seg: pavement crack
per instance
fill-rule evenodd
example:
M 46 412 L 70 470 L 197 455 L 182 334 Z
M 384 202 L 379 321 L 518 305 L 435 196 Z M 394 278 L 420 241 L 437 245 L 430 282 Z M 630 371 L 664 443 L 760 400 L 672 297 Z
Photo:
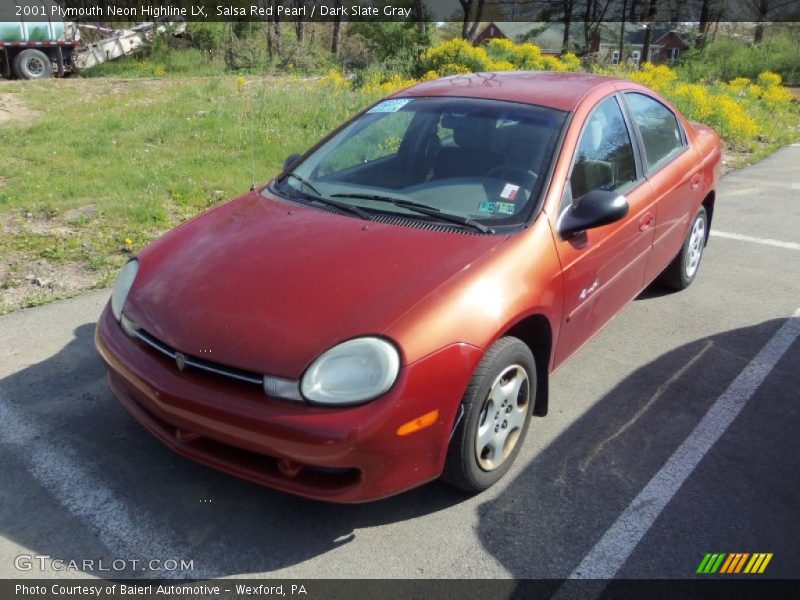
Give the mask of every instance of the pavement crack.
M 659 398 L 697 362 L 714 346 L 713 340 L 708 340 L 705 345 L 668 379 L 658 387 L 654 393 L 640 409 L 614 433 L 607 437 L 594 447 L 592 451 L 579 465 L 580 472 L 584 474 L 587 469 L 604 448 L 606 446 L 621 435 L 637 422 Z

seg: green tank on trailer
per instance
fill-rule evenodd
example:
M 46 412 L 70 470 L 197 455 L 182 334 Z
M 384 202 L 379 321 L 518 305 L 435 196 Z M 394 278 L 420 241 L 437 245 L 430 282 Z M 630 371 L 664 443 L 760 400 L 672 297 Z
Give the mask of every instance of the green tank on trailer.
M 43 42 L 47 41 L 52 42 L 63 41 L 65 28 L 64 23 L 60 21 L 44 21 L 40 22 L 24 21 L 0 22 L 0 42 Z

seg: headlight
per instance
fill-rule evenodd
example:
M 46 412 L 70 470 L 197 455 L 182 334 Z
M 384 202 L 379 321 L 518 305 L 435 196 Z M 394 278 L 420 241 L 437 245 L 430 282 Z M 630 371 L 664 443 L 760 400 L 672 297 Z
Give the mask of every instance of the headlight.
M 334 405 L 345 405 L 361 403 L 378 397 L 391 388 L 398 374 L 400 361 L 398 353 L 394 346 L 385 340 L 373 337 L 366 337 L 350 340 L 338 345 L 327 351 L 314 361 L 304 375 L 301 382 L 301 392 L 304 397 L 313 402 Z
M 139 266 L 138 260 L 132 259 L 122 268 L 113 288 L 111 299 L 111 303 L 112 311 L 118 322 L 121 317 L 123 306 L 137 274 Z

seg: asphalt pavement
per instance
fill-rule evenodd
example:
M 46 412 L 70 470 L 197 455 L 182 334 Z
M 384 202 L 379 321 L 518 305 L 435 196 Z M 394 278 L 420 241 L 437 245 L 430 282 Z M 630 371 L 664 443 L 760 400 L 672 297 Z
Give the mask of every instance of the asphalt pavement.
M 557 578 L 602 575 L 637 578 L 692 578 L 705 553 L 773 553 L 763 577 L 800 576 L 800 503 L 800 312 L 800 256 L 800 144 L 793 144 L 757 164 L 725 176 L 720 185 L 710 240 L 698 278 L 688 290 L 674 293 L 652 286 L 552 377 L 549 416 L 535 419 L 523 450 L 505 481 L 483 494 L 469 498 L 437 482 L 377 503 L 353 506 L 326 505 L 262 488 L 175 456 L 138 425 L 111 395 L 93 340 L 94 325 L 110 292 L 105 290 L 0 317 L 0 577 L 140 577 L 160 574 L 129 562 L 122 569 L 104 573 L 83 561 L 191 559 L 193 569 L 174 572 L 181 577 L 478 577 Z M 34 554 L 77 563 L 77 570 L 40 569 Z

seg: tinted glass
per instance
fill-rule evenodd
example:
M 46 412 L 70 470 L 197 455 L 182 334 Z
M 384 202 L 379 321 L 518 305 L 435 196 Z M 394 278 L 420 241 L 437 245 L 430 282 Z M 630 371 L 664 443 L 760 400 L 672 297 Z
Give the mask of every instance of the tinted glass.
M 428 220 L 435 217 L 374 199 L 354 198 L 351 194 L 381 196 L 414 202 L 444 212 L 473 219 L 491 226 L 520 224 L 526 220 L 539 198 L 566 116 L 565 112 L 543 107 L 492 100 L 444 97 L 440 98 L 397 98 L 383 101 L 352 121 L 294 168 L 294 172 L 313 186 L 313 190 L 295 178 L 287 177 L 277 182 L 276 190 L 299 199 L 312 193 L 351 204 L 368 211 L 399 213 L 405 217 Z
M 647 160 L 648 170 L 652 170 L 665 163 L 683 148 L 680 129 L 675 115 L 665 106 L 659 102 L 645 95 L 637 93 L 627 93 L 626 98 L 633 114 L 634 119 L 638 126 L 644 144 Z
M 397 154 L 402 138 L 410 123 L 413 113 L 409 111 L 399 111 L 387 115 L 371 127 L 362 129 L 346 140 L 326 156 L 320 163 L 318 170 L 319 175 L 333 174 L 352 167 Z
M 633 146 L 620 108 L 615 98 L 611 97 L 599 104 L 587 121 L 582 132 L 570 180 L 573 200 L 577 200 L 588 192 L 599 189 L 624 193 L 636 180 L 636 169 Z

